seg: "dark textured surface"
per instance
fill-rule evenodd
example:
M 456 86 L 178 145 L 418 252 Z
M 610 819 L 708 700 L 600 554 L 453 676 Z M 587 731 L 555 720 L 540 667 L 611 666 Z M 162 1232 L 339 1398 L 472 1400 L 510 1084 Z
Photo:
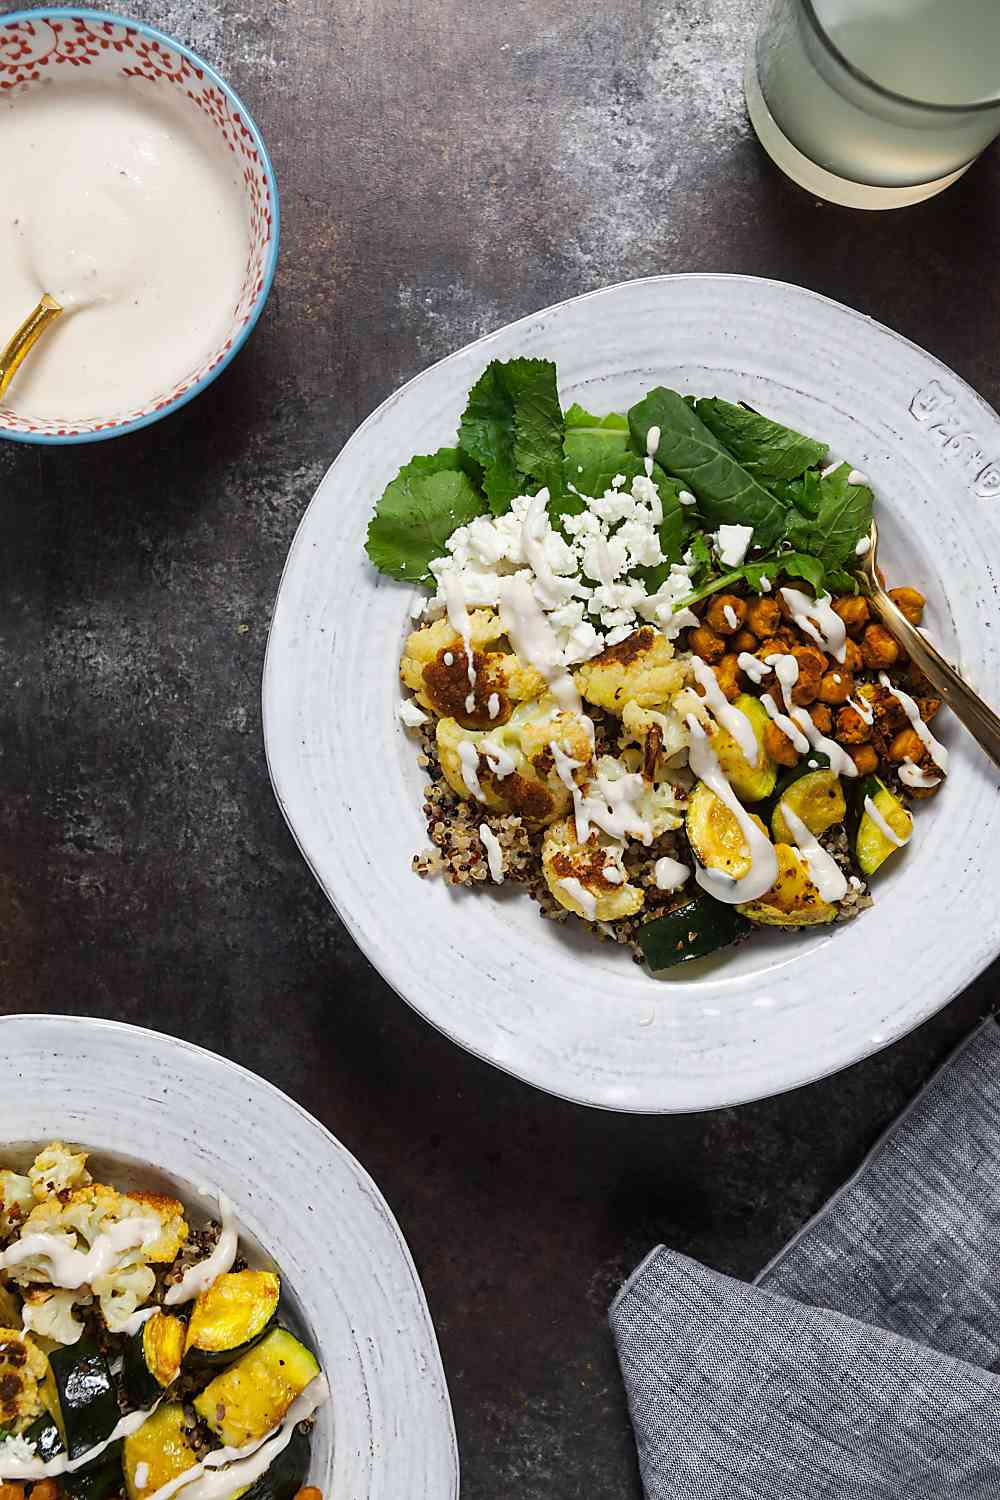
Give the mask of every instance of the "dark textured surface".
M 293 530 L 323 469 L 371 406 L 435 357 L 531 309 L 624 277 L 683 270 L 733 270 L 802 282 L 876 316 L 933 351 L 996 403 L 1000 159 L 993 153 L 941 199 L 901 214 L 861 216 L 818 205 L 776 175 L 751 139 L 738 84 L 748 27 L 743 0 L 609 0 L 597 14 L 551 0 L 349 0 L 335 9 L 316 0 L 165 0 L 143 12 L 217 61 L 251 105 L 273 153 L 283 192 L 284 247 L 275 290 L 258 332 L 228 373 L 192 406 L 155 428 L 112 444 L 54 452 L 0 445 L 0 988 L 4 1010 L 53 1010 L 116 1017 L 191 1037 L 265 1074 L 321 1117 L 373 1172 L 401 1221 L 424 1279 L 453 1394 L 467 1500 L 638 1496 L 638 1478 L 604 1312 L 617 1283 L 658 1239 L 736 1275 L 751 1274 L 826 1197 L 944 1053 L 992 1004 L 997 970 L 908 1041 L 829 1082 L 754 1107 L 680 1120 L 607 1117 L 550 1100 L 470 1059 L 417 1020 L 374 974 L 339 926 L 295 850 L 270 793 L 260 738 L 259 685 L 270 607 Z

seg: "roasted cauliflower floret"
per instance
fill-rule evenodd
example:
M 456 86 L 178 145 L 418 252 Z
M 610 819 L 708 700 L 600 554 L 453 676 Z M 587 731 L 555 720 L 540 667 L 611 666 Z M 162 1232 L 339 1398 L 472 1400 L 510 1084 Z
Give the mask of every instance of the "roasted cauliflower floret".
M 44 1411 L 40 1384 L 45 1380 L 48 1366 L 46 1358 L 29 1337 L 19 1330 L 0 1328 L 0 1427 L 20 1432 Z
M 625 752 L 622 757 L 602 756 L 596 766 L 598 774 L 586 790 L 588 798 L 602 797 L 610 803 L 615 800 L 615 784 L 627 778 L 631 794 L 628 800 L 635 817 L 643 823 L 648 831 L 648 838 L 632 832 L 627 836 L 640 837 L 641 842 L 650 843 L 665 833 L 679 828 L 684 820 L 684 805 L 678 801 L 674 788 L 670 782 L 647 782 L 641 774 L 640 756 L 638 750 Z M 629 763 L 633 756 L 635 765 Z
M 462 728 L 453 718 L 440 719 L 436 733 L 438 753 L 443 773 L 455 793 L 465 800 L 478 801 L 495 811 L 516 814 L 532 824 L 543 827 L 568 810 L 573 796 L 557 770 L 553 744 L 575 764 L 571 774 L 578 781 L 592 762 L 592 746 L 588 726 L 575 712 L 559 711 L 551 696 L 515 708 L 510 720 L 486 733 Z
M 469 613 L 475 682 L 470 684 L 467 659 L 462 640 L 445 617 L 416 630 L 407 638 L 400 664 L 400 676 L 422 707 L 441 718 L 453 718 L 465 728 L 486 729 L 508 721 L 514 704 L 539 697 L 546 692 L 545 678 L 506 647 L 489 651 L 486 647 L 504 642 L 504 630 L 497 612 L 482 608 Z
M 165 1195 L 141 1191 L 133 1191 L 126 1196 L 130 1203 L 139 1205 L 140 1211 L 145 1214 L 151 1213 L 160 1219 L 161 1233 L 158 1239 L 144 1249 L 143 1258 L 149 1264 L 169 1264 L 173 1262 L 188 1237 L 189 1227 L 185 1218 L 183 1205 L 177 1200 Z
M 30 1178 L 8 1170 L 1 1170 L 0 1175 L 0 1239 L 4 1239 L 15 1233 L 34 1206 L 35 1201 Z
M 670 772 L 670 763 L 690 745 L 690 733 L 680 716 L 671 708 L 662 711 L 640 707 L 636 702 L 625 703 L 622 715 L 623 731 L 619 741 L 620 748 L 625 753 L 637 746 L 639 754 L 635 758 L 638 764 L 630 768 L 641 770 L 645 780 L 652 782 L 668 779 Z
M 121 1332 L 133 1313 L 148 1302 L 153 1292 L 156 1280 L 154 1271 L 148 1265 L 138 1263 L 126 1265 L 93 1280 L 92 1288 L 99 1301 L 102 1316 L 110 1332 Z
M 585 919 L 610 922 L 633 915 L 644 906 L 644 894 L 639 888 L 629 883 L 622 864 L 623 844 L 592 831 L 584 845 L 578 842 L 574 818 L 564 818 L 547 829 L 542 844 L 542 869 L 549 890 L 560 905 Z
M 685 662 L 674 657 L 673 645 L 658 631 L 648 626 L 635 631 L 625 639 L 580 666 L 574 675 L 577 687 L 584 699 L 619 716 L 627 703 L 634 703 L 643 708 L 655 708 L 668 705 L 687 680 L 688 668 Z
M 75 1317 L 74 1307 L 89 1305 L 93 1299 L 89 1294 L 76 1290 L 35 1288 L 26 1292 L 22 1314 L 23 1328 L 63 1346 L 75 1344 L 84 1333 L 84 1324 Z
M 75 1152 L 61 1142 L 53 1142 L 37 1155 L 29 1171 L 29 1175 L 35 1200 L 40 1201 L 69 1189 L 90 1183 L 92 1179 L 86 1168 L 88 1156 L 87 1152 Z

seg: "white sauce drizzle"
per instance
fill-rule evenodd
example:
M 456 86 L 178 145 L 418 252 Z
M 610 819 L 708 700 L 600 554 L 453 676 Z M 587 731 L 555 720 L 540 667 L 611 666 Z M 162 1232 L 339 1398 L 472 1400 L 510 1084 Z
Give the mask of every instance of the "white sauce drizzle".
M 475 693 L 476 677 L 471 640 L 471 623 L 460 578 L 452 572 L 447 572 L 441 582 L 449 622 L 453 630 L 461 636 L 467 664 L 467 673 L 470 689 L 465 701 L 466 713 L 473 713 L 475 706 Z
M 488 868 L 493 882 L 502 883 L 504 879 L 505 868 L 502 847 L 492 831 L 485 822 L 479 829 L 479 835 L 486 851 Z
M 832 462 L 820 471 L 820 478 L 825 479 L 842 467 L 845 461 L 843 460 L 838 460 Z
M 827 756 L 831 768 L 835 773 L 852 778 L 858 775 L 857 767 L 853 759 L 839 744 L 821 734 L 808 711 L 800 707 L 792 708 L 791 717 L 803 731 L 813 749 Z
M 904 847 L 911 836 L 912 832 L 902 839 L 886 820 L 871 797 L 867 796 L 864 803 L 865 811 L 882 835 L 892 844 L 898 848 Z
M 843 621 L 832 608 L 832 597 L 827 593 L 813 600 L 801 591 L 785 586 L 780 591 L 790 610 L 797 626 L 823 649 L 842 664 L 846 658 L 846 627 Z
M 911 788 L 928 789 L 938 786 L 942 780 L 941 776 L 935 775 L 926 771 L 907 757 L 899 769 L 898 774 L 901 781 Z
M 684 506 L 693 506 L 697 504 L 696 497 L 689 491 L 683 489 L 679 491 L 677 498 L 680 504 Z
M 133 1412 L 121 1418 L 107 1438 L 72 1459 L 64 1452 L 48 1460 L 35 1458 L 24 1460 L 3 1457 L 3 1443 L 0 1443 L 0 1472 L 5 1480 L 12 1481 L 52 1478 L 77 1471 L 96 1459 L 110 1446 L 122 1438 L 130 1437 L 140 1430 L 156 1410 L 162 1400 L 162 1396 L 150 1408 Z
M 833 903 L 840 900 L 846 895 L 848 888 L 847 878 L 830 854 L 823 849 L 807 826 L 787 803 L 782 800 L 780 809 L 796 846 L 807 864 L 811 878 L 822 900 Z
M 596 898 L 594 894 L 585 888 L 575 876 L 561 879 L 558 883 L 560 887 L 570 899 L 576 902 L 582 909 L 586 918 L 591 921 L 595 920 L 596 912 Z
M 737 658 L 738 666 L 754 684 L 759 686 L 763 680 L 772 670 L 771 666 L 757 657 L 747 652 L 741 652 Z
M 739 620 L 732 606 L 727 603 L 723 607 L 723 614 L 726 622 L 729 626 L 731 630 L 736 631 L 739 627 Z
M 153 1244 L 162 1233 L 162 1224 L 157 1216 L 135 1215 L 117 1221 L 97 1234 L 89 1250 L 85 1251 L 76 1248 L 73 1236 L 68 1234 L 39 1232 L 23 1235 L 0 1255 L 0 1270 L 13 1269 L 31 1257 L 46 1261 L 45 1274 L 53 1287 L 76 1290 L 114 1269 L 124 1251 Z
M 657 426 L 653 425 L 647 431 L 646 456 L 644 462 L 646 476 L 651 478 L 654 460 L 658 450 L 662 430 Z
M 642 816 L 640 810 L 645 788 L 642 776 L 631 772 L 614 780 L 598 771 L 584 798 L 578 790 L 574 797 L 578 841 L 582 843 L 589 837 L 589 824 L 593 824 L 619 841 L 635 836 L 645 847 L 652 843 L 652 827 Z
M 663 856 L 654 863 L 654 878 L 656 886 L 659 890 L 670 892 L 678 890 L 687 882 L 691 874 L 690 868 L 682 863 L 667 856 Z
M 869 552 L 871 545 L 870 537 L 862 537 L 856 544 L 854 550 L 856 556 L 861 557 L 865 556 Z
M 553 696 L 562 708 L 580 713 L 582 709 L 580 697 L 565 664 L 559 644 L 551 625 L 536 599 L 527 578 L 516 576 L 500 579 L 500 614 L 506 632 L 516 652 L 523 657 L 543 676 Z
M 861 486 L 869 484 L 868 478 L 862 471 L 852 468 L 848 475 L 848 484 L 854 486 Z
M 220 1191 L 217 1196 L 221 1229 L 218 1241 L 209 1255 L 201 1261 L 187 1268 L 180 1282 L 168 1288 L 164 1296 L 164 1304 L 172 1306 L 193 1300 L 214 1284 L 218 1277 L 230 1270 L 235 1260 L 238 1246 L 238 1227 L 231 1201 Z
M 766 660 L 768 664 L 773 666 L 777 680 L 780 686 L 786 711 L 790 712 L 792 708 L 792 692 L 798 680 L 799 674 L 798 662 L 793 655 L 784 653 L 769 656 Z
M 213 1451 L 203 1460 L 166 1483 L 143 1500 L 168 1500 L 179 1490 L 184 1489 L 185 1500 L 222 1500 L 254 1483 L 288 1445 L 299 1422 L 307 1419 L 328 1398 L 329 1390 L 325 1377 L 316 1376 L 290 1407 L 282 1423 L 263 1438 L 240 1449 L 228 1447 Z
M 157 1304 L 136 1311 L 127 1319 L 123 1322 L 118 1332 L 130 1337 L 135 1335 L 144 1324 L 148 1320 L 161 1310 Z
M 134 1473 L 134 1484 L 137 1491 L 145 1489 L 149 1479 L 149 1464 L 146 1462 L 141 1462 L 136 1467 Z
M 489 695 L 487 704 L 488 712 L 490 719 L 494 720 L 498 717 L 500 710 L 500 703 L 499 696 L 495 691 Z
M 451 667 L 454 663 L 454 654 L 450 651 L 444 653 L 443 660 L 444 666 Z
M 693 773 L 715 793 L 736 818 L 750 852 L 750 870 L 738 879 L 696 863 L 695 876 L 697 883 L 716 899 L 728 904 L 736 904 L 759 899 L 774 885 L 778 874 L 777 856 L 771 842 L 742 806 L 725 775 L 704 731 L 692 713 L 687 718 L 691 739 L 689 762 Z
M 772 583 L 766 575 L 761 575 L 759 582 L 762 593 L 770 593 L 772 590 Z
M 479 756 L 475 745 L 470 740 L 462 740 L 458 746 L 458 753 L 460 761 L 463 782 L 471 795 L 481 802 L 486 800 L 482 790 L 478 775 Z
M 874 722 L 874 710 L 867 705 L 863 700 L 856 700 L 848 695 L 847 703 L 858 715 L 866 725 L 871 726 Z
M 483 739 L 479 744 L 479 753 L 484 756 L 493 774 L 501 780 L 514 773 L 516 769 L 516 763 L 507 750 L 490 739 Z M 478 761 L 475 769 L 478 786 Z
M 949 760 L 949 752 L 935 737 L 921 716 L 918 705 L 910 695 L 893 685 L 887 674 L 880 672 L 879 679 L 882 686 L 888 689 L 900 703 L 912 727 L 921 739 L 931 758 L 942 772 L 947 772 Z
M 804 754 L 810 749 L 809 743 L 793 720 L 779 710 L 771 694 L 761 694 L 760 702 L 771 719 L 792 743 L 798 754 Z
M 720 686 L 715 670 L 696 655 L 692 660 L 692 672 L 699 685 L 704 689 L 705 701 L 710 711 L 722 727 L 730 734 L 751 767 L 758 767 L 760 758 L 760 749 L 751 723 L 746 714 L 728 701 Z

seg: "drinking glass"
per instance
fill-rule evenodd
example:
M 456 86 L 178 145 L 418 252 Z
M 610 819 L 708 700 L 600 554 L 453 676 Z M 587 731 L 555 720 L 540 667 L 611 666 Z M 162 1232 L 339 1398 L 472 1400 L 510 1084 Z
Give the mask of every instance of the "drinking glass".
M 853 207 L 876 209 L 904 206 L 932 196 L 956 181 L 1000 130 L 1000 0 L 768 0 L 746 70 L 745 85 L 749 115 L 763 147 L 787 175 L 818 197 Z

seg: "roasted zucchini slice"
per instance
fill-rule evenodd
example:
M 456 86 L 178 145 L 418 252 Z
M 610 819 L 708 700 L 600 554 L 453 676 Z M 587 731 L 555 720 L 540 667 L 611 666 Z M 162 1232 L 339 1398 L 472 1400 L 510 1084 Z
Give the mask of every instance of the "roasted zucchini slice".
M 122 1377 L 129 1399 L 136 1407 L 145 1408 L 151 1405 L 178 1376 L 183 1358 L 185 1342 L 185 1328 L 180 1319 L 162 1312 L 155 1312 L 129 1340 L 125 1348 Z
M 764 731 L 769 721 L 767 713 L 759 700 L 748 694 L 741 694 L 735 701 L 734 706 L 745 714 L 752 726 L 758 747 L 758 763 L 756 767 L 751 766 L 733 737 L 720 725 L 711 736 L 711 745 L 735 793 L 743 803 L 753 803 L 768 797 L 774 788 L 777 777 L 777 768 L 764 749 Z
M 807 864 L 794 847 L 780 842 L 774 846 L 778 864 L 778 875 L 773 887 L 757 900 L 739 905 L 738 910 L 751 921 L 761 925 L 796 926 L 820 925 L 833 921 L 837 913 L 837 908 L 823 899 L 812 880 Z
M 242 1447 L 263 1437 L 281 1422 L 292 1403 L 320 1372 L 318 1362 L 310 1350 L 284 1328 L 273 1328 L 260 1343 L 212 1380 L 194 1401 L 194 1408 L 224 1445 Z
M 59 1409 L 57 1420 L 63 1433 L 69 1458 L 73 1459 L 107 1438 L 119 1421 L 121 1413 L 107 1360 L 94 1340 L 84 1336 L 75 1345 L 54 1349 L 49 1358 Z
M 709 869 L 718 870 L 738 880 L 747 874 L 751 866 L 751 852 L 735 815 L 705 783 L 698 782 L 688 800 L 685 829 L 690 844 L 702 865 Z M 766 832 L 760 819 L 751 814 L 762 830 Z
M 639 929 L 637 940 L 647 964 L 654 971 L 660 971 L 686 962 L 705 957 L 736 941 L 749 930 L 750 924 L 735 907 L 715 900 L 705 893 L 691 898 L 676 908 L 647 922 Z
M 47 1461 L 66 1450 L 57 1424 L 52 1415 L 46 1411 L 33 1422 L 24 1432 L 24 1437 L 35 1446 L 35 1456 L 43 1461 Z
M 856 830 L 853 843 L 854 854 L 859 867 L 865 875 L 871 875 L 881 867 L 890 856 L 898 852 L 900 846 L 892 842 L 865 810 L 865 801 L 870 799 L 887 824 L 905 846 L 911 835 L 913 824 L 912 816 L 899 799 L 874 775 L 863 779 L 856 792 Z
M 280 1282 L 277 1275 L 268 1271 L 243 1270 L 222 1275 L 196 1299 L 188 1326 L 185 1357 L 192 1364 L 228 1364 L 241 1357 L 260 1341 L 275 1319 L 280 1295 Z
M 110 1496 L 120 1495 L 122 1485 L 121 1445 L 119 1441 L 102 1454 L 98 1460 L 82 1469 L 60 1477 L 59 1486 L 73 1500 L 106 1500 Z
M 795 843 L 781 810 L 783 804 L 787 804 L 814 836 L 819 836 L 845 819 L 846 804 L 840 779 L 830 768 L 802 772 L 786 782 L 776 799 L 776 805 L 771 818 L 771 829 L 774 841 L 789 844 Z
M 296 1428 L 288 1445 L 273 1461 L 267 1471 L 252 1485 L 231 1495 L 227 1500 L 278 1500 L 292 1500 L 305 1483 L 308 1473 L 311 1445 L 311 1437 Z
M 128 1500 L 141 1500 L 197 1463 L 199 1458 L 187 1438 L 183 1405 L 178 1402 L 162 1404 L 139 1430 L 125 1439 L 122 1463 Z M 140 1485 L 137 1481 L 137 1473 L 144 1482 Z

